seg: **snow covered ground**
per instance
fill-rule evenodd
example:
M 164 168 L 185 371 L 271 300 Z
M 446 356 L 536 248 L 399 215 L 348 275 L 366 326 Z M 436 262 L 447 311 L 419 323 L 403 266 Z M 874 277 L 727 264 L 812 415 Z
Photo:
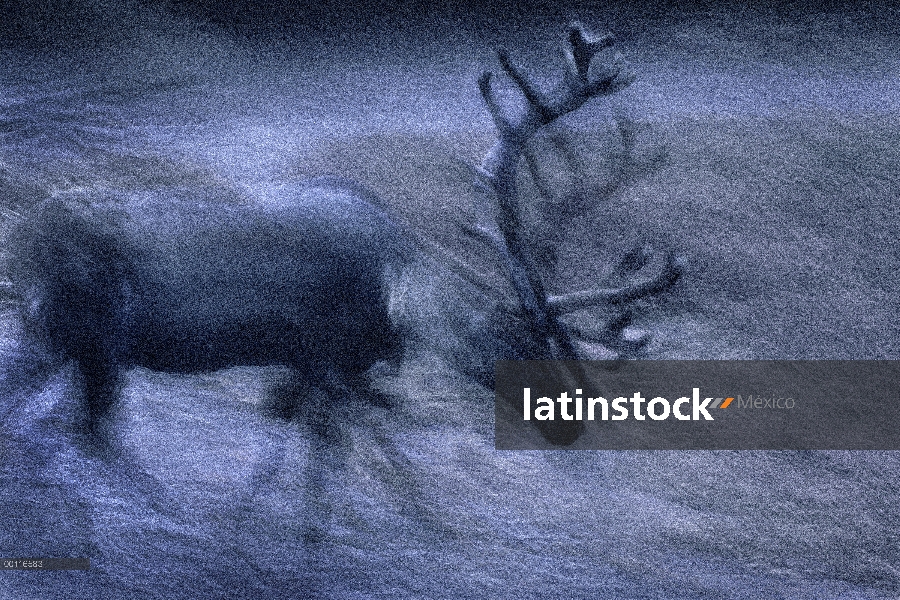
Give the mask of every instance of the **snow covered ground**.
M 588 286 L 634 240 L 675 247 L 691 264 L 682 281 L 662 298 L 645 303 L 637 323 L 654 334 L 648 359 L 898 358 L 900 182 L 900 47 L 888 9 L 814 11 L 810 9 L 673 11 L 580 5 L 498 19 L 482 11 L 370 19 L 247 33 L 240 15 L 159 5 L 86 3 L 85 23 L 111 23 L 108 33 L 66 21 L 43 30 L 25 17 L 27 35 L 7 40 L 0 57 L 0 211 L 7 226 L 43 196 L 70 188 L 195 189 L 239 200 L 268 183 L 332 172 L 373 187 L 411 230 L 435 243 L 437 256 L 469 258 L 456 224 L 470 214 L 474 190 L 461 160 L 478 164 L 494 134 L 473 82 L 483 68 L 498 69 L 490 49 L 504 43 L 536 73 L 555 64 L 562 27 L 574 16 L 596 29 L 613 28 L 638 78 L 627 91 L 583 110 L 558 130 L 579 156 L 576 172 L 568 171 L 547 144 L 535 146 L 561 190 L 558 205 L 579 189 L 586 199 L 561 216 L 529 212 L 535 238 L 558 246 L 553 290 Z M 203 375 L 164 375 L 140 369 L 129 372 L 118 429 L 125 453 L 115 462 L 92 456 L 73 441 L 74 404 L 67 370 L 39 389 L 12 393 L 0 410 L 0 556 L 90 556 L 90 572 L 0 572 L 0 598 L 866 598 L 900 597 L 900 455 L 891 452 L 498 452 L 493 449 L 493 393 L 450 366 L 454 357 L 421 347 L 394 370 L 372 375 L 394 406 L 340 405 L 334 440 L 317 435 L 302 421 L 280 421 L 258 409 L 273 370 L 239 368 Z M 11 305 L 2 318 L 5 355 L 18 351 Z M 617 120 L 633 133 L 629 165 Z M 56 39 L 68 26 L 79 30 L 72 40 Z

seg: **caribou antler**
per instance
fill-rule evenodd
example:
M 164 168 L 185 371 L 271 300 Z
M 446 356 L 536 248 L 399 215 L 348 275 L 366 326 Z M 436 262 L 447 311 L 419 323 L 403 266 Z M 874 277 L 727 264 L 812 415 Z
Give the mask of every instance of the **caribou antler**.
M 493 74 L 486 71 L 478 80 L 480 91 L 498 131 L 499 138 L 484 160 L 480 170 L 483 189 L 492 192 L 497 201 L 496 215 L 480 228 L 496 248 L 509 272 L 533 336 L 545 355 L 532 358 L 571 360 L 579 358 L 572 336 L 573 331 L 558 319 L 565 313 L 602 304 L 621 304 L 664 290 L 676 281 L 684 266 L 672 253 L 668 254 L 658 272 L 624 287 L 590 289 L 557 296 L 548 296 L 531 254 L 523 240 L 517 185 L 517 169 L 526 144 L 540 129 L 566 114 L 576 110 L 590 99 L 615 93 L 631 83 L 634 77 L 625 69 L 621 55 L 616 53 L 606 64 L 599 64 L 598 54 L 615 44 L 612 34 L 597 37 L 587 33 L 579 23 L 569 26 L 566 50 L 566 69 L 563 79 L 550 94 L 544 94 L 513 62 L 505 48 L 498 51 L 500 65 L 521 92 L 527 102 L 526 110 L 517 115 L 510 115 L 498 99 L 492 86 Z M 625 339 L 624 330 L 630 321 L 630 312 L 626 310 L 600 333 L 589 337 L 613 349 L 633 350 L 647 342 L 646 336 L 635 340 Z M 619 267 L 621 276 L 640 272 L 649 261 L 649 252 L 641 248 L 625 257 Z

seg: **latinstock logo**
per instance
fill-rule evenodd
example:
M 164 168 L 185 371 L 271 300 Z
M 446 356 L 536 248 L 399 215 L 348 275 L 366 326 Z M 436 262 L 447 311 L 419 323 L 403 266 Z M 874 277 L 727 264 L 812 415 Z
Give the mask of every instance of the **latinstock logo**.
M 858 449 L 900 450 L 900 402 L 896 401 L 900 383 L 900 361 L 499 361 L 495 373 L 495 446 L 499 449 L 612 449 L 805 450 Z
M 701 401 L 700 389 L 694 386 L 691 397 L 683 396 L 670 403 L 665 397 L 656 396 L 648 400 L 638 391 L 629 397 L 619 396 L 609 401 L 602 396 L 584 398 L 582 388 L 575 389 L 575 396 L 571 398 L 565 390 L 554 400 L 547 396 L 536 398 L 533 404 L 531 388 L 525 387 L 523 391 L 523 413 L 525 422 L 534 419 L 542 421 L 555 420 L 557 414 L 555 405 L 559 404 L 559 416 L 564 421 L 583 421 L 586 417 L 587 421 L 602 420 L 622 421 L 631 418 L 640 421 L 649 419 L 659 421 L 673 417 L 678 420 L 684 421 L 704 419 L 710 421 L 715 420 L 709 410 L 728 409 L 735 397 L 707 397 Z M 571 406 L 574 402 L 574 416 L 571 412 Z
M 731 406 L 743 409 L 794 409 L 797 401 L 791 397 L 764 396 L 758 395 L 718 397 L 707 397 L 701 401 L 700 389 L 694 386 L 691 396 L 683 396 L 670 403 L 666 397 L 656 396 L 649 400 L 639 391 L 630 396 L 618 396 L 610 400 L 600 396 L 585 398 L 581 387 L 575 390 L 573 397 L 566 390 L 554 398 L 542 396 L 532 400 L 532 389 L 526 386 L 523 390 L 523 420 L 553 421 L 558 417 L 563 421 L 602 420 L 622 421 L 631 418 L 640 421 L 648 419 L 659 421 L 665 420 L 671 417 L 680 421 L 715 420 L 712 411 L 727 409 Z

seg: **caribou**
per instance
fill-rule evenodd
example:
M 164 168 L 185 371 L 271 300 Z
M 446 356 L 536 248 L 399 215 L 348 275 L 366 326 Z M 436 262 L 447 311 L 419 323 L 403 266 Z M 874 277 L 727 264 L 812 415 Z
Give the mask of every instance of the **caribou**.
M 416 263 L 447 274 L 442 258 L 432 254 L 362 186 L 333 176 L 306 182 L 265 187 L 247 202 L 228 202 L 178 189 L 124 194 L 104 189 L 62 194 L 39 203 L 9 235 L 9 272 L 19 298 L 27 343 L 54 365 L 71 364 L 83 409 L 86 431 L 102 440 L 116 406 L 124 372 L 134 366 L 175 373 L 192 373 L 238 366 L 284 365 L 311 382 L 366 382 L 359 377 L 380 362 L 403 355 L 408 329 L 396 310 L 397 284 Z M 627 338 L 628 310 L 589 336 L 564 323 L 565 314 L 600 304 L 621 306 L 669 288 L 681 274 L 683 264 L 671 253 L 656 261 L 642 248 L 627 254 L 617 271 L 629 277 L 627 286 L 602 286 L 550 296 L 523 235 L 517 179 L 526 144 L 540 130 L 594 98 L 615 93 L 633 80 L 619 54 L 609 55 L 614 43 L 612 35 L 594 37 L 577 23 L 569 27 L 565 50 L 566 68 L 560 83 L 548 94 L 533 84 L 505 50 L 498 51 L 499 63 L 525 99 L 525 109 L 519 113 L 506 109 L 495 91 L 491 72 L 482 74 L 477 85 L 498 131 L 498 139 L 480 166 L 472 168 L 480 200 L 478 223 L 471 228 L 495 250 L 517 298 L 517 330 L 487 361 L 503 358 L 568 360 L 584 358 L 577 342 L 584 338 L 616 350 L 638 350 L 648 338 Z M 480 324 L 503 338 L 490 319 L 462 318 L 471 326 Z M 406 302 L 416 303 L 416 288 L 404 290 Z

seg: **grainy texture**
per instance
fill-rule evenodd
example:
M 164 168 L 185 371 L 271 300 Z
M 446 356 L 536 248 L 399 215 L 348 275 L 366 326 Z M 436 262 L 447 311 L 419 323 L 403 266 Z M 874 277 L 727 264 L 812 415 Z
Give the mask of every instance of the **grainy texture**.
M 238 3 L 184 7 L 81 2 L 79 15 L 61 20 L 34 2 L 19 22 L 26 34 L 3 37 L 0 82 L 0 202 L 5 224 L 53 192 L 105 189 L 126 193 L 172 189 L 243 203 L 262 187 L 332 172 L 367 184 L 453 270 L 454 256 L 475 267 L 481 296 L 434 278 L 428 268 L 410 273 L 402 305 L 411 321 L 447 324 L 422 331 L 401 364 L 369 373 L 373 386 L 391 399 L 389 407 L 306 389 L 306 413 L 288 422 L 259 410 L 268 388 L 283 377 L 279 368 L 238 368 L 201 375 L 166 375 L 142 369 L 128 371 L 116 426 L 124 449 L 116 462 L 92 456 L 74 442 L 78 409 L 65 368 L 37 388 L 27 386 L 34 373 L 11 373 L 4 381 L 0 446 L 0 555 L 89 556 L 90 572 L 0 573 L 0 598 L 528 598 L 891 598 L 900 593 L 896 452 L 496 452 L 492 447 L 492 392 L 465 373 L 490 351 L 478 346 L 479 310 L 516 302 L 487 249 L 457 233 L 472 213 L 474 188 L 456 158 L 477 164 L 493 139 L 473 78 L 492 61 L 490 47 L 505 43 L 536 73 L 556 58 L 558 37 L 570 17 L 615 32 L 639 79 L 613 103 L 587 107 L 560 129 L 575 151 L 575 167 L 538 139 L 558 195 L 554 212 L 542 210 L 534 185 L 525 181 L 533 237 L 556 254 L 544 265 L 552 294 L 590 286 L 635 240 L 666 241 L 690 259 L 691 268 L 668 296 L 641 309 L 637 324 L 654 334 L 647 356 L 658 358 L 898 358 L 897 199 L 900 194 L 896 16 L 890 9 L 813 11 L 800 7 L 661 12 L 642 7 L 550 6 L 542 16 L 511 7 L 506 20 L 464 9 L 413 17 L 357 15 L 345 8 L 293 33 L 289 14 L 272 19 L 274 31 L 256 31 Z M 11 311 L 2 318 L 4 363 L 27 357 Z M 633 124 L 630 155 L 613 115 Z M 587 327 L 604 315 L 584 314 L 578 324 Z

